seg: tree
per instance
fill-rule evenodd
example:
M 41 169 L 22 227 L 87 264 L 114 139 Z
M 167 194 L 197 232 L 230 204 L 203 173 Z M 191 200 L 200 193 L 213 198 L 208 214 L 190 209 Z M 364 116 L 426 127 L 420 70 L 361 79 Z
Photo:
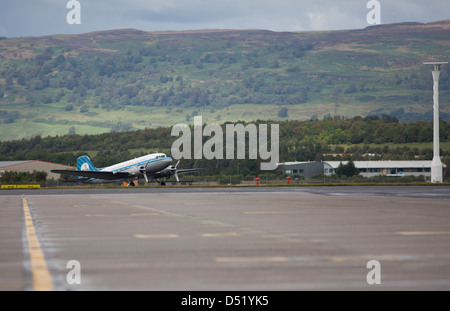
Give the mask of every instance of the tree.
M 1 182 L 7 184 L 14 184 L 33 183 L 37 183 L 44 184 L 46 181 L 47 177 L 47 173 L 42 171 L 38 171 L 34 170 L 32 173 L 28 172 L 20 172 L 8 171 L 4 172 L 0 179 Z
M 289 117 L 288 116 L 288 108 L 284 107 L 280 109 L 278 113 L 278 117 L 285 118 Z
M 68 131 L 68 134 L 71 135 L 75 135 L 76 134 L 76 130 L 74 126 L 71 126 Z
M 19 85 L 24 86 L 26 85 L 26 80 L 24 75 L 22 74 L 21 73 L 18 77 L 17 82 Z
M 339 176 L 344 176 L 351 177 L 357 175 L 359 175 L 359 171 L 356 167 L 353 161 L 349 160 L 347 164 L 343 165 L 342 161 L 336 170 L 336 174 Z

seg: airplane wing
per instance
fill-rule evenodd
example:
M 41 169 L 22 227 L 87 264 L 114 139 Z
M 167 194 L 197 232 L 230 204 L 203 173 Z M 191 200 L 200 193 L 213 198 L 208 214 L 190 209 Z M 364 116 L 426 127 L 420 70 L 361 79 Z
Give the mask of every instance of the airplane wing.
M 204 169 L 206 168 L 195 168 L 193 169 L 186 169 L 176 170 L 177 174 L 185 174 L 197 172 L 206 170 Z
M 51 170 L 51 172 L 66 175 L 80 176 L 83 177 L 99 179 L 110 180 L 122 179 L 129 178 L 130 174 L 126 172 L 122 172 L 100 171 L 88 171 L 68 170 Z

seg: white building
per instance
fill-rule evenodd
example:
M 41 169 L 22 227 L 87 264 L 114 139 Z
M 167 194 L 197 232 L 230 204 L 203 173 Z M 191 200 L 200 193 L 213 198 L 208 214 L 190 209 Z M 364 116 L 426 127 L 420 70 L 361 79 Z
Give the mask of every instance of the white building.
M 431 161 L 354 161 L 355 167 L 359 169 L 361 177 L 372 177 L 381 175 L 384 176 L 395 176 L 399 177 L 406 176 L 418 176 L 422 175 L 426 177 L 431 177 Z M 339 166 L 341 161 L 326 161 L 324 164 L 324 175 L 332 175 Z M 347 164 L 348 161 L 342 161 L 343 165 Z
M 364 177 L 385 176 L 401 177 L 406 176 L 417 176 L 424 175 L 428 181 L 431 177 L 431 165 L 432 161 L 354 161 L 355 167 L 359 169 L 360 175 Z M 339 166 L 341 162 L 344 166 L 349 161 L 325 161 L 323 162 L 290 162 L 280 163 L 277 165 L 281 166 L 285 174 L 301 174 L 307 179 L 316 174 L 323 174 L 329 176 L 336 173 L 336 170 Z

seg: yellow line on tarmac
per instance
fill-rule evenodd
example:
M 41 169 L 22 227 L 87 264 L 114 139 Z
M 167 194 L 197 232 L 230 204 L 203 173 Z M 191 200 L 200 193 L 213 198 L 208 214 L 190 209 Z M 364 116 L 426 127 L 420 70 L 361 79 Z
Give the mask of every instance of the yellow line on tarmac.
M 24 219 L 26 230 L 26 235 L 28 244 L 28 248 L 30 257 L 31 270 L 33 281 L 33 289 L 36 291 L 49 291 L 53 290 L 53 284 L 50 272 L 48 269 L 43 252 L 42 253 L 41 245 L 37 236 L 33 221 L 27 201 L 24 194 L 22 197 L 23 203 Z

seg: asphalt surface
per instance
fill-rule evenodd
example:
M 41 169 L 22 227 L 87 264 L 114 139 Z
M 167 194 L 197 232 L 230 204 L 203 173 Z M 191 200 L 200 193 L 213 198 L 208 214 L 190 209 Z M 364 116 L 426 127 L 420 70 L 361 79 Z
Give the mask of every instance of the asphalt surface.
M 35 248 L 40 248 L 45 256 L 46 266 L 51 275 L 53 290 L 142 290 L 219 291 L 254 290 L 258 291 L 337 290 L 450 290 L 450 188 L 442 186 L 416 187 L 380 187 L 203 188 L 171 188 L 28 190 L 0 191 L 0 290 L 36 290 L 36 266 L 33 262 Z M 375 271 L 366 264 L 371 260 L 379 261 L 381 284 L 368 285 L 367 276 Z M 28 204 L 33 225 L 41 247 L 31 247 L 31 237 L 26 219 L 24 204 Z M 69 276 L 74 277 L 74 266 L 66 267 L 72 259 L 79 263 L 80 284 L 70 284 Z
M 377 185 L 375 186 L 299 186 L 277 187 L 256 187 L 243 186 L 221 187 L 172 187 L 168 186 L 164 187 L 151 187 L 103 188 L 99 187 L 85 188 L 35 189 L 26 189 L 6 190 L 0 191 L 0 195 L 10 195 L 16 192 L 17 193 L 28 195 L 50 195 L 73 194 L 77 195 L 118 193 L 126 195 L 131 194 L 177 193 L 242 193 L 253 192 L 257 193 L 292 192 L 311 193 L 329 196 L 389 196 L 415 198 L 431 198 L 450 199 L 450 186 L 435 185 L 413 186 L 404 185 L 400 186 L 389 186 Z

